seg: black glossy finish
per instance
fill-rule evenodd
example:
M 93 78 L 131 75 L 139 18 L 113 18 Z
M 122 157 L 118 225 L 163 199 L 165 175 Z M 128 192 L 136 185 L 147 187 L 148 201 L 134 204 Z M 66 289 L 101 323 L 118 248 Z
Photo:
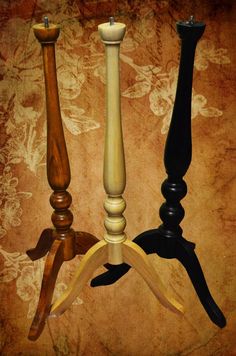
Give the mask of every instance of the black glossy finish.
M 187 171 L 191 162 L 192 154 L 191 123 L 191 108 L 192 84 L 195 49 L 198 41 L 204 32 L 205 26 L 203 23 L 177 22 L 177 31 L 181 40 L 181 54 L 177 89 L 171 122 L 166 142 L 164 157 L 164 162 L 167 174 L 167 178 L 163 183 L 161 189 L 162 193 L 166 200 L 162 205 L 159 212 L 162 223 L 158 229 L 149 230 L 137 236 L 134 240 L 147 254 L 156 253 L 163 258 L 175 258 L 179 260 L 185 268 L 191 280 L 197 294 L 210 319 L 217 325 L 222 328 L 226 325 L 226 320 L 223 314 L 213 299 L 208 288 L 206 281 L 199 262 L 194 250 L 195 244 L 183 238 L 180 224 L 184 216 L 184 210 L 180 202 L 184 198 L 187 193 L 187 186 L 183 178 Z M 108 271 L 92 280 L 91 285 L 93 286 L 113 284 L 131 268 L 126 263 L 118 266 L 107 265 Z

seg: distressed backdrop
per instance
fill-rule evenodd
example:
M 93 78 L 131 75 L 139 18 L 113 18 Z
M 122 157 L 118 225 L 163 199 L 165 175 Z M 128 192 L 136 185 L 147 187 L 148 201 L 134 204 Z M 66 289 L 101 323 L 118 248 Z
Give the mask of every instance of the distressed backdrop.
M 1 0 L 0 5 L 0 199 L 0 298 L 0 354 L 5 355 L 143 355 L 233 355 L 236 347 L 236 292 L 235 187 L 235 179 L 236 53 L 235 47 L 236 29 L 236 1 L 228 0 L 177 0 L 133 0 L 63 0 L 57 1 L 35 0 Z M 117 21 L 127 23 L 127 33 L 121 47 L 121 74 L 122 110 L 127 172 L 126 202 L 127 234 L 131 239 L 141 232 L 159 225 L 158 209 L 163 200 L 159 188 L 165 177 L 163 165 L 163 151 L 175 94 L 179 55 L 179 40 L 175 30 L 175 21 L 188 18 L 192 14 L 207 24 L 206 30 L 197 48 L 194 73 L 192 110 L 193 142 L 193 162 L 186 176 L 189 193 L 182 203 L 187 213 L 182 224 L 185 238 L 197 243 L 196 249 L 212 293 L 228 320 L 227 326 L 221 330 L 211 323 L 197 298 L 185 271 L 177 261 L 163 260 L 153 255 L 149 257 L 170 291 L 182 302 L 186 310 L 184 317 L 176 316 L 159 304 L 141 277 L 133 269 L 115 285 L 93 289 L 87 286 L 70 309 L 58 319 L 49 319 L 41 338 L 34 343 L 27 340 L 27 335 L 37 303 L 44 264 L 43 260 L 31 262 L 24 252 L 35 245 L 42 230 L 51 226 L 51 208 L 48 200 L 51 193 L 47 183 L 45 167 L 46 136 L 44 82 L 40 46 L 33 34 L 32 25 L 41 21 L 45 14 L 52 22 L 61 24 L 61 33 L 56 46 L 56 52 L 61 110 L 71 167 L 72 178 L 70 188 L 73 198 L 74 229 L 93 233 L 101 239 L 103 234 L 103 201 L 105 196 L 102 184 L 103 139 L 105 110 L 104 47 L 98 36 L 97 26 L 113 14 Z M 56 297 L 65 289 L 81 258 L 77 257 L 72 261 L 64 264 L 56 290 Z

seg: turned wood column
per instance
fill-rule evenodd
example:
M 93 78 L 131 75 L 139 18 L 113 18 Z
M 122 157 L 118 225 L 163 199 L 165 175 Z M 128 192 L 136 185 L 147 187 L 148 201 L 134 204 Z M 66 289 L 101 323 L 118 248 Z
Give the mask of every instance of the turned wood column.
M 119 264 L 123 262 L 122 253 L 122 247 L 121 242 L 125 241 L 126 237 L 124 231 L 126 224 L 126 220 L 122 214 L 125 209 L 126 205 L 125 201 L 122 196 L 125 188 L 126 180 L 125 162 L 123 142 L 121 118 L 120 90 L 119 67 L 119 58 L 120 44 L 125 34 L 126 26 L 121 23 L 115 23 L 112 17 L 109 22 L 98 26 L 99 33 L 105 46 L 106 58 L 106 123 L 105 136 L 104 165 L 103 178 L 104 186 L 107 196 L 104 205 L 107 215 L 104 222 L 106 230 L 104 237 L 108 244 L 109 257 L 108 259 L 111 264 Z
M 187 171 L 191 162 L 192 154 L 191 120 L 192 86 L 193 72 L 195 51 L 197 43 L 203 33 L 206 25 L 200 22 L 194 22 L 191 18 L 189 22 L 177 22 L 177 29 L 181 42 L 181 51 L 179 71 L 177 87 L 172 117 L 165 147 L 164 160 L 166 171 L 168 175 L 167 179 L 163 182 L 161 190 L 163 195 L 167 201 L 161 205 L 160 212 L 160 216 L 163 222 L 159 228 L 162 235 L 168 237 L 178 237 L 182 236 L 182 230 L 179 224 L 182 220 L 184 216 L 184 210 L 179 200 L 184 198 L 187 193 L 187 186 L 183 178 Z
M 50 27 L 46 21 L 44 24 L 38 24 L 33 27 L 35 35 L 42 47 L 46 95 L 47 121 L 47 175 L 49 184 L 53 191 L 49 201 L 54 210 L 52 217 L 52 222 L 55 228 L 53 232 L 54 238 L 59 239 L 64 241 L 64 260 L 69 260 L 75 256 L 74 236 L 74 232 L 70 227 L 73 221 L 73 216 L 69 208 L 71 204 L 72 200 L 70 193 L 66 191 L 70 182 L 70 169 L 68 157 L 64 135 L 60 110 L 56 70 L 55 45 L 61 29 L 58 25 L 50 24 Z

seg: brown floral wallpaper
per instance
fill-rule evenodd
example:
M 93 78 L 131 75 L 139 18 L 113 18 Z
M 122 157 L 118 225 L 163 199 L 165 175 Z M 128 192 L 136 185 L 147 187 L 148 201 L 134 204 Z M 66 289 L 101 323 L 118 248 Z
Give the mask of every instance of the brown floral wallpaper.
M 235 180 L 236 53 L 235 49 L 236 27 L 236 1 L 228 0 L 175 0 L 133 0 L 62 0 L 58 1 L 30 0 L 9 1 L 2 0 L 0 4 L 0 192 L 0 297 L 0 354 L 5 355 L 116 355 L 122 356 L 185 355 L 236 355 L 236 297 Z M 186 176 L 189 192 L 183 203 L 186 215 L 182 225 L 185 237 L 198 245 L 196 249 L 213 296 L 226 315 L 228 325 L 221 330 L 211 323 L 197 298 L 185 271 L 176 260 L 163 260 L 153 255 L 149 257 L 168 287 L 185 306 L 186 312 L 182 319 L 165 309 L 158 303 L 141 277 L 133 269 L 115 285 L 93 289 L 87 285 L 71 308 L 58 319 L 49 319 L 41 337 L 35 342 L 29 342 L 27 335 L 37 303 L 44 264 L 44 260 L 30 261 L 24 251 L 35 245 L 42 230 L 51 226 L 51 208 L 48 200 L 51 193 L 47 183 L 45 168 L 46 135 L 44 82 L 40 47 L 33 34 L 32 25 L 42 21 L 43 14 L 62 27 L 56 50 L 61 109 L 72 173 L 70 189 L 73 199 L 74 229 L 93 233 L 102 239 L 104 219 L 102 173 L 104 121 L 105 110 L 104 49 L 97 32 L 97 24 L 107 21 L 110 15 L 127 24 L 127 33 L 121 47 L 121 75 L 122 109 L 127 171 L 126 202 L 127 234 L 131 239 L 142 231 L 159 226 L 158 209 L 163 200 L 159 188 L 165 177 L 163 165 L 163 150 L 172 110 L 176 86 L 179 55 L 179 41 L 175 31 L 175 21 L 188 18 L 192 14 L 207 24 L 206 30 L 197 48 L 194 74 L 192 107 L 193 145 L 193 162 Z M 55 292 L 55 298 L 64 290 L 81 258 L 77 256 L 73 261 L 64 263 Z

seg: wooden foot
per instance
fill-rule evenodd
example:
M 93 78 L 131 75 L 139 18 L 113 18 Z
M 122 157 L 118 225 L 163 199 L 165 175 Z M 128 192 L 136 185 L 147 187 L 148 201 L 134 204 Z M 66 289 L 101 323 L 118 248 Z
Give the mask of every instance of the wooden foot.
M 101 241 L 95 245 L 85 254 L 75 275 L 67 290 L 52 306 L 50 316 L 57 316 L 63 313 L 67 309 L 68 309 L 83 288 L 83 287 L 91 277 L 96 269 L 107 262 L 108 258 L 108 245 L 106 241 Z M 149 261 L 145 253 L 139 246 L 132 242 L 127 240 L 122 244 L 123 260 L 133 266 L 144 279 L 160 302 L 164 306 L 176 313 L 183 314 L 183 307 L 179 303 L 169 296 L 165 288 Z
M 27 253 L 32 260 L 37 259 L 43 256 L 49 251 L 45 264 L 44 272 L 39 300 L 37 308 L 29 333 L 28 338 L 33 341 L 38 338 L 44 329 L 45 321 L 49 315 L 56 282 L 57 276 L 61 266 L 64 261 L 64 244 L 63 240 L 53 239 L 52 235 L 53 229 L 45 229 L 41 235 L 37 246 L 33 249 L 27 251 Z M 75 249 L 77 255 L 85 254 L 91 247 L 99 241 L 95 236 L 86 232 L 75 232 Z
M 53 304 L 51 308 L 50 316 L 58 316 L 65 312 L 70 306 L 76 298 L 83 288 L 84 286 L 92 276 L 95 270 L 107 262 L 108 256 L 108 244 L 103 240 L 96 244 L 90 249 L 88 251 L 84 256 L 81 261 L 79 267 L 76 272 L 74 277 L 65 293 Z
M 162 305 L 174 312 L 179 314 L 183 314 L 183 306 L 170 296 L 166 289 L 166 288 L 160 279 L 158 275 L 149 261 L 147 256 L 145 252 L 136 244 L 132 241 L 126 240 L 123 244 L 122 248 L 123 252 L 124 261 L 133 267 L 141 275 L 148 285 L 156 297 Z
M 29 332 L 28 338 L 33 341 L 37 339 L 40 335 L 44 329 L 45 321 L 49 313 L 55 285 L 58 273 L 61 266 L 64 260 L 63 257 L 63 241 L 55 240 L 49 253 L 46 260 L 41 288 L 39 300 L 36 312 Z
M 209 290 L 198 258 L 194 251 L 195 245 L 194 243 L 188 241 L 182 237 L 174 239 L 165 239 L 160 233 L 159 229 L 152 229 L 154 230 L 149 230 L 137 236 L 133 241 L 137 244 L 148 254 L 156 253 L 163 258 L 176 258 L 185 268 L 189 276 L 201 303 L 212 322 L 221 328 L 226 327 L 226 320 L 222 312 L 214 300 Z M 103 285 L 109 285 L 114 283 L 121 278 L 124 274 L 128 272 L 131 267 L 129 264 L 124 263 L 117 266 L 107 265 L 108 271 L 94 278 L 91 282 L 91 286 L 95 287 Z
M 26 253 L 32 261 L 39 259 L 46 255 L 50 249 L 54 240 L 53 237 L 53 230 L 49 228 L 46 229 L 45 228 L 41 234 L 41 235 L 35 248 L 29 249 Z
M 191 243 L 183 238 L 178 240 L 176 248 L 176 257 L 182 264 L 185 268 L 189 276 L 197 294 L 199 299 L 207 313 L 209 317 L 212 321 L 214 323 L 221 328 L 226 327 L 226 320 L 222 312 L 214 300 L 208 288 L 202 269 L 197 256 Z

